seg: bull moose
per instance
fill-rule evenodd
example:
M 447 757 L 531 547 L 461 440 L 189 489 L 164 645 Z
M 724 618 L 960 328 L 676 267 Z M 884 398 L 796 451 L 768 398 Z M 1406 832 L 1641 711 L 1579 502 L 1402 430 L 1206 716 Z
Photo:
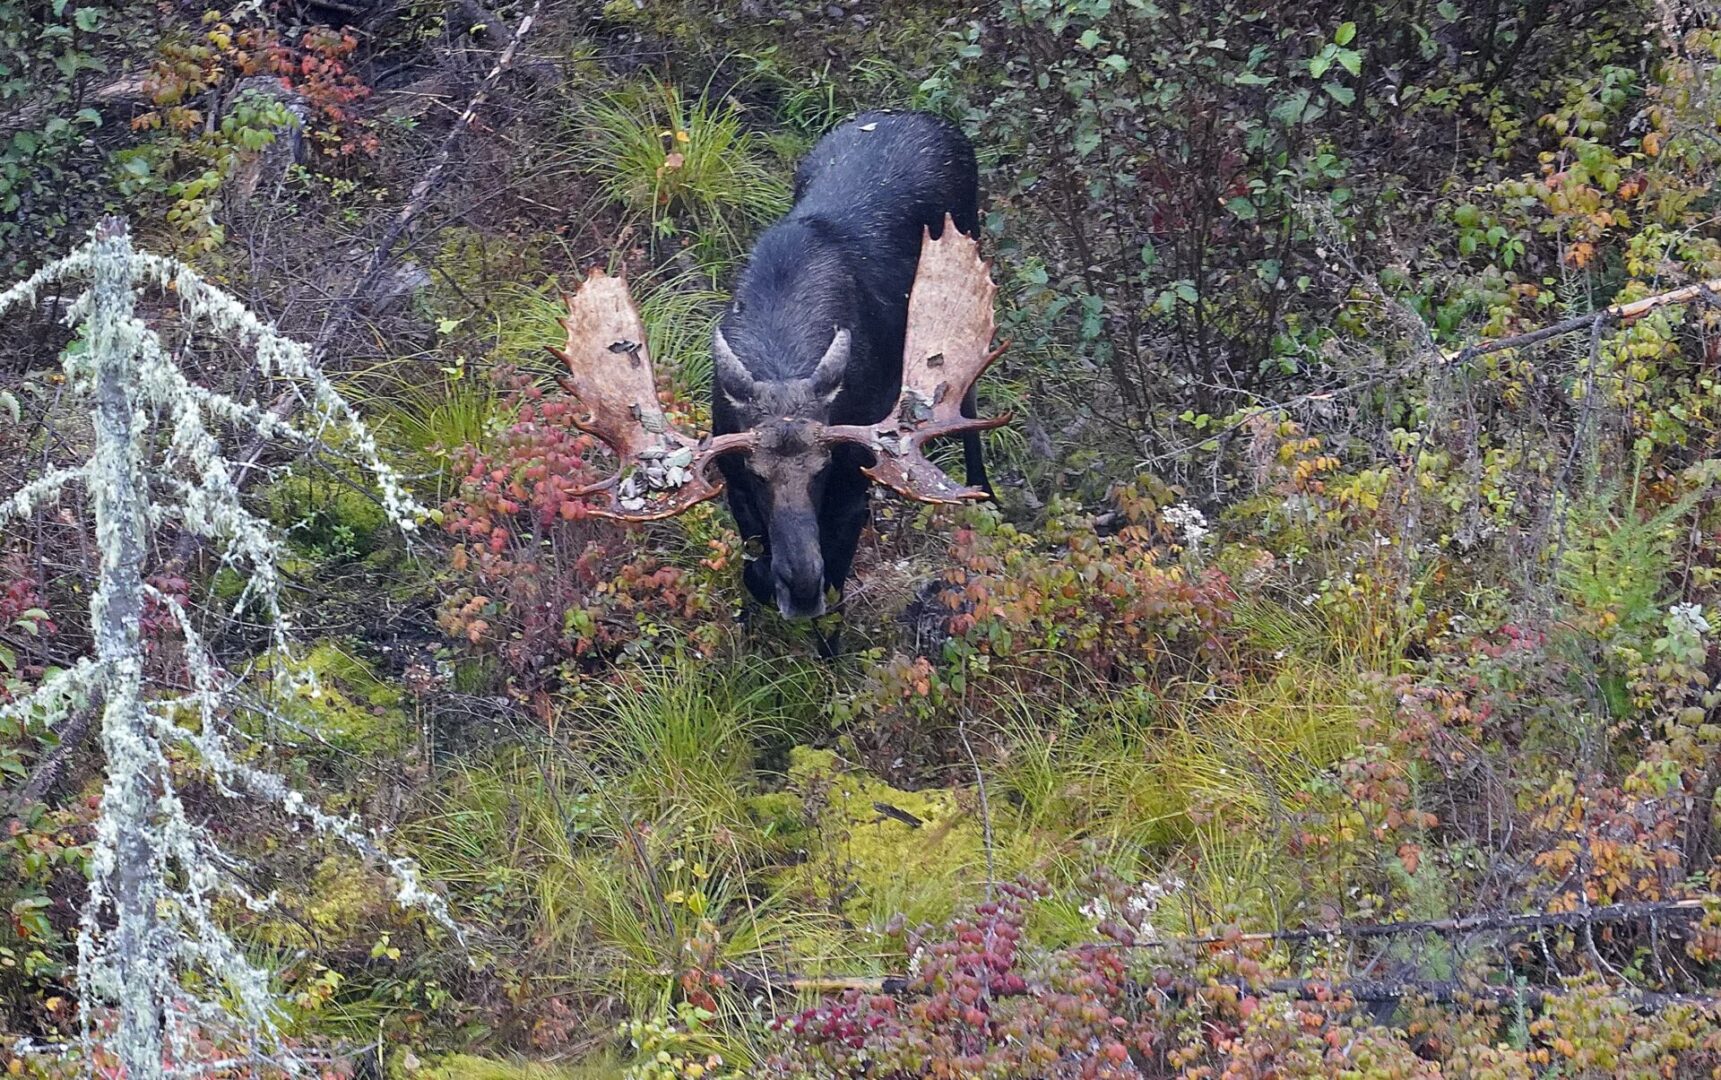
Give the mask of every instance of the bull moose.
M 742 572 L 750 595 L 793 619 L 822 615 L 830 591 L 840 598 L 865 521 L 874 480 L 918 501 L 952 503 L 989 496 L 977 433 L 1005 423 L 1009 417 L 976 418 L 973 384 L 992 359 L 994 285 L 977 251 L 977 170 L 972 147 L 956 127 L 927 113 L 863 112 L 821 139 L 796 171 L 793 209 L 760 236 L 713 336 L 712 437 L 700 441 L 670 426 L 657 400 L 643 326 L 624 282 L 596 269 L 568 301 L 566 348 L 554 351 L 568 366 L 571 388 L 591 414 L 576 422 L 618 453 L 621 471 L 578 494 L 605 496 L 591 512 L 631 522 L 667 518 L 727 489 L 729 504 L 743 538 L 758 551 Z M 921 452 L 927 440 L 948 435 L 964 436 L 967 486 L 956 485 Z

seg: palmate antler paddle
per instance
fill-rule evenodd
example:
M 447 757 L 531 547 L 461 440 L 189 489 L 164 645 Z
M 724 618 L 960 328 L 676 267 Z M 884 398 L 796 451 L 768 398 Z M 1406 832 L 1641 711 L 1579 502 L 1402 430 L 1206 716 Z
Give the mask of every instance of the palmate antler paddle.
M 644 326 L 624 280 L 595 268 L 574 295 L 565 297 L 568 313 L 562 322 L 568 334 L 565 349 L 549 349 L 567 365 L 569 387 L 591 413 L 573 423 L 609 446 L 621 460 L 621 468 L 608 479 L 573 493 L 582 496 L 605 492 L 606 502 L 590 508 L 593 515 L 642 522 L 672 516 L 720 493 L 722 483 L 710 480 L 706 467 L 720 454 L 752 450 L 757 438 L 749 431 L 700 441 L 671 427 L 657 398 Z
M 670 426 L 657 399 L 644 327 L 624 280 L 595 270 L 567 302 L 566 348 L 550 350 L 568 365 L 570 388 L 590 412 L 575 425 L 607 444 L 622 461 L 616 475 L 573 494 L 607 496 L 591 513 L 630 522 L 670 517 L 720 493 L 723 485 L 708 474 L 709 465 L 721 454 L 753 452 L 760 443 L 756 432 L 746 431 L 699 440 Z M 872 450 L 876 462 L 864 472 L 910 499 L 934 503 L 955 503 L 986 497 L 982 490 L 956 484 L 923 454 L 924 445 L 934 438 L 999 427 L 1010 415 L 978 419 L 961 416 L 961 402 L 971 386 L 1003 349 L 992 350 L 994 285 L 974 239 L 961 233 L 947 216 L 941 237 L 934 239 L 927 230 L 909 301 L 901 393 L 893 413 L 873 425 L 828 425 L 808 421 L 813 437 L 828 444 L 854 443 Z
M 983 490 L 956 484 L 923 454 L 923 445 L 935 438 L 994 428 L 1009 422 L 1009 413 L 991 418 L 962 417 L 961 401 L 986 368 L 1002 353 L 1004 346 L 993 350 L 995 285 L 990 278 L 989 265 L 979 257 L 977 240 L 960 233 L 948 215 L 940 238 L 934 240 L 927 231 L 909 300 L 901 392 L 894 412 L 879 424 L 828 426 L 819 434 L 825 441 L 858 443 L 874 451 L 875 464 L 863 470 L 867 475 L 914 500 L 933 503 L 957 503 L 987 497 Z

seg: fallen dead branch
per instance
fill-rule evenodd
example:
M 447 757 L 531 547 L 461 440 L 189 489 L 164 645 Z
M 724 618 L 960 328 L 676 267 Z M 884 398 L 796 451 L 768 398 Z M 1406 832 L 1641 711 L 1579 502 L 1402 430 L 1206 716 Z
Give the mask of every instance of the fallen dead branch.
M 1539 329 L 1508 337 L 1477 342 L 1438 357 L 1440 363 L 1449 366 L 1462 365 L 1477 357 L 1510 349 L 1526 347 L 1585 329 L 1595 333 L 1604 328 L 1633 320 L 1659 308 L 1702 300 L 1721 303 L 1721 278 L 1687 286 L 1624 304 L 1615 304 L 1601 310 L 1572 317 Z M 1144 459 L 1140 466 L 1150 468 L 1231 435 L 1256 417 L 1362 390 L 1397 377 L 1397 372 L 1370 377 L 1352 385 L 1310 392 L 1277 402 L 1249 409 L 1217 429 L 1187 443 Z
M 411 189 L 409 197 L 374 249 L 357 283 L 326 320 L 313 346 L 312 355 L 320 358 L 350 313 L 362 301 L 390 263 L 395 246 L 427 208 L 430 200 L 444 185 L 455 149 L 474 124 L 477 115 L 504 74 L 512 67 L 518 47 L 531 31 L 540 14 L 543 0 L 536 0 L 532 8 L 511 33 L 500 27 L 492 31 L 506 36 L 507 44 L 443 140 L 429 167 Z
M 1675 901 L 1617 904 L 1570 911 L 1479 915 L 1459 918 L 1301 928 L 1237 934 L 1175 937 L 1129 946 L 1113 942 L 1095 943 L 1096 948 L 1171 948 L 1179 946 L 1237 945 L 1250 942 L 1364 939 L 1424 933 L 1445 936 L 1478 932 L 1586 928 L 1601 925 L 1701 918 L 1713 904 L 1700 898 Z M 1482 999 L 1503 1003 L 1521 1003 L 1532 1008 L 1575 991 L 1559 986 L 1496 986 L 1447 980 L 1365 980 L 1280 979 L 1253 984 L 1238 981 L 1224 983 L 1249 993 L 1283 993 L 1305 1000 L 1327 1000 L 1342 997 L 1361 1003 L 1386 1003 L 1415 998 L 1439 1004 Z M 729 986 L 746 994 L 799 993 L 824 994 L 852 991 L 896 996 L 916 994 L 912 979 L 905 976 L 804 976 L 728 969 L 722 972 Z M 1721 1010 L 1721 997 L 1620 987 L 1613 991 L 1640 1010 L 1653 1011 L 1677 1005 Z M 1153 991 L 1189 997 L 1190 987 Z
M 1572 317 L 1537 330 L 1507 337 L 1479 342 L 1460 349 L 1445 358 L 1448 363 L 1461 364 L 1479 356 L 1514 348 L 1524 347 L 1567 334 L 1631 321 L 1661 307 L 1687 303 L 1706 298 L 1721 298 L 1721 279 L 1694 284 L 1624 304 L 1611 305 L 1598 311 Z
M 1536 1008 L 1581 991 L 1558 986 L 1492 985 L 1451 980 L 1279 979 L 1255 983 L 1227 978 L 1215 984 L 1246 994 L 1284 994 L 1302 1001 L 1348 1001 L 1360 1004 L 1383 1004 L 1418 1001 L 1444 1005 L 1482 1001 Z M 728 986 L 750 996 L 783 993 L 831 994 L 850 991 L 891 996 L 914 996 L 919 992 L 910 979 L 902 976 L 811 977 L 732 970 L 722 972 Z M 1672 1007 L 1721 1010 L 1721 996 L 1662 992 L 1618 986 L 1609 992 L 1631 1003 L 1636 1011 L 1653 1012 Z M 1197 988 L 1186 981 L 1163 987 L 1142 987 L 1144 992 L 1180 1002 L 1196 996 Z
M 1557 912 L 1475 915 L 1458 918 L 1366 924 L 1348 924 L 1331 927 L 1308 927 L 1225 936 L 1170 938 L 1160 942 L 1145 942 L 1136 947 L 1168 947 L 1178 945 L 1273 941 L 1305 941 L 1332 938 L 1359 939 L 1425 933 L 1451 935 L 1485 931 L 1572 928 L 1663 919 L 1701 918 L 1706 911 L 1706 900 L 1688 899 L 1675 901 L 1628 903 Z

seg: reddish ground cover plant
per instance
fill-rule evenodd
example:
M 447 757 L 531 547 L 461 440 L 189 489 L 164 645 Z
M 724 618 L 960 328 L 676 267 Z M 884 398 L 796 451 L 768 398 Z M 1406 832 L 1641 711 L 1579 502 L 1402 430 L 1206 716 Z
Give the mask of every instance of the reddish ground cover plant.
M 584 501 L 571 493 L 603 477 L 599 444 L 572 424 L 581 405 L 562 388 L 546 389 L 523 377 L 511 376 L 503 413 L 516 419 L 484 449 L 466 448 L 456 462 L 463 475 L 459 491 L 445 508 L 444 529 L 457 540 L 450 567 L 463 583 L 444 603 L 439 621 L 446 631 L 498 656 L 526 688 L 543 685 L 559 664 L 570 663 L 574 672 L 631 647 L 649 650 L 664 622 L 675 621 L 700 649 L 712 649 L 723 633 L 735 601 L 723 588 L 738 549 L 732 534 L 716 522 L 714 507 L 696 508 L 685 521 L 656 527 L 665 545 L 639 545 L 637 533 L 619 524 L 588 516 Z
M 925 931 L 905 937 L 913 974 L 902 997 L 856 991 L 777 1023 L 790 1047 L 767 1063 L 766 1075 L 787 1078 L 814 1075 L 868 1077 L 893 1080 L 928 1077 L 1071 1078 L 1126 1078 L 1140 1076 L 1134 1058 L 1153 1054 L 1160 1041 L 1157 1026 L 1135 1008 L 1123 958 L 1115 946 L 1130 938 L 1124 924 L 1104 929 L 1117 940 L 1039 956 L 1022 945 L 1027 909 L 1044 891 L 1022 883 L 998 885 L 994 897 L 938 934 Z
M 862 685 L 838 709 L 854 725 L 854 736 L 885 761 L 941 742 L 961 710 L 984 716 L 1008 715 L 1008 705 L 1024 701 L 1046 704 L 1139 683 L 1155 684 L 1174 677 L 1198 659 L 1225 665 L 1227 608 L 1234 595 L 1226 572 L 1179 558 L 1152 498 L 1132 484 L 1117 492 L 1117 510 L 1105 514 L 1107 529 L 1097 528 L 1094 515 L 1068 508 L 1056 513 L 1036 532 L 1012 525 L 988 509 L 967 510 L 953 528 L 945 565 L 920 601 L 918 651 L 879 655 Z

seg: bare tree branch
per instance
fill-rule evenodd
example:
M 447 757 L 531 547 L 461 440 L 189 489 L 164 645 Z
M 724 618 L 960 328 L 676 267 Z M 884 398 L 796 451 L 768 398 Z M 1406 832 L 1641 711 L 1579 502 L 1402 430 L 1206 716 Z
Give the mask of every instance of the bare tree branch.
M 1224 936 L 1182 936 L 1128 945 L 1115 942 L 1099 943 L 1100 948 L 1127 949 L 1346 938 L 1355 939 L 1426 933 L 1445 935 L 1494 930 L 1572 929 L 1631 922 L 1702 918 L 1712 903 L 1700 898 L 1675 901 L 1618 904 L 1570 911 L 1483 915 L 1448 919 L 1305 928 Z M 1241 987 L 1308 998 L 1332 997 L 1343 993 L 1358 1001 L 1387 1002 L 1416 996 L 1447 1003 L 1465 994 L 1533 1005 L 1571 992 L 1559 987 L 1493 987 L 1438 980 L 1339 980 L 1285 979 Z M 893 995 L 912 993 L 912 980 L 905 976 L 805 976 L 728 969 L 723 974 L 731 985 L 745 993 L 799 992 L 832 993 L 852 990 Z M 1617 990 L 1645 1009 L 1680 1004 L 1721 1007 L 1721 997 L 1651 992 L 1628 988 Z

